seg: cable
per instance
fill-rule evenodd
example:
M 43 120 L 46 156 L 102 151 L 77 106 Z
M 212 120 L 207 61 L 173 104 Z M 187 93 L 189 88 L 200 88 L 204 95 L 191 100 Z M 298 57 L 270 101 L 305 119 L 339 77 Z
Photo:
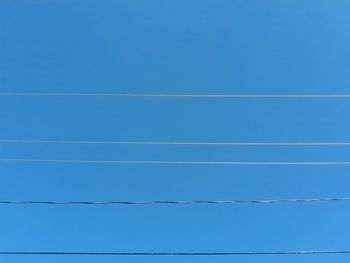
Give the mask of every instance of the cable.
M 152 164 L 161 164 L 184 165 L 279 165 L 277 166 L 284 165 L 350 165 L 350 161 L 340 162 L 248 162 L 250 161 L 245 162 L 237 161 L 238 162 L 226 161 L 159 161 L 137 160 L 73 160 L 51 159 L 26 159 L 4 158 L 0 158 L 0 162 L 6 162 L 29 163 L 65 163 L 98 164 L 145 164 L 143 165 Z
M 315 202 L 322 202 L 345 201 L 350 201 L 350 198 L 310 198 L 306 199 L 286 199 L 264 200 L 202 200 L 197 200 L 175 201 L 136 201 L 138 202 L 130 201 L 114 201 L 102 202 L 80 201 L 68 201 L 64 202 L 50 201 L 8 201 L 0 200 L 0 204 L 19 205 L 33 205 L 37 204 L 50 205 L 184 205 L 207 204 L 218 204 L 216 205 L 225 204 L 253 203 L 257 204 L 280 203 L 292 203 Z
M 203 252 L 30 252 L 16 251 L 10 252 L 4 251 L 0 251 L 0 255 L 29 255 L 60 256 L 234 256 L 273 255 L 305 255 L 328 254 L 350 254 L 350 250 L 336 250 L 332 251 L 287 251 L 265 252 Z
M 28 93 L 22 92 L 18 93 L 8 92 L 1 92 L 0 96 L 10 96 L 33 97 L 72 97 L 135 97 L 162 97 L 185 98 L 220 98 L 253 99 L 271 99 L 288 98 L 315 99 L 350 98 L 350 94 L 253 94 L 249 95 L 245 94 L 177 94 L 155 93 L 67 93 L 63 92 L 55 93 Z
M 350 145 L 350 142 L 195 142 L 173 141 L 101 141 L 79 140 L 23 140 L 13 139 L 15 140 L 0 139 L 0 143 L 6 143 L 13 144 L 11 143 L 20 144 L 57 144 L 105 144 L 138 145 L 220 145 L 243 146 L 333 146 Z

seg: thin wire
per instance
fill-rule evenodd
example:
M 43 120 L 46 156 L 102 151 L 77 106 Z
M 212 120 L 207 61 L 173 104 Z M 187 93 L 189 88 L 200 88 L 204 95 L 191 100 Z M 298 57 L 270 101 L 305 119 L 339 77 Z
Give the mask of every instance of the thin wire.
M 332 251 L 285 251 L 263 252 L 201 252 L 33 252 L 15 251 L 11 252 L 5 251 L 0 251 L 0 255 L 27 255 L 62 256 L 235 256 L 274 255 L 305 255 L 328 254 L 350 254 L 350 250 L 336 250 Z
M 133 145 L 215 145 L 248 146 L 333 146 L 350 145 L 350 142 L 195 142 L 173 141 L 101 141 L 79 140 L 20 140 L 16 139 L 12 140 L 4 139 L 0 139 L 0 143 L 6 143 L 13 144 L 11 143 L 20 144 L 110 144 Z
M 11 205 L 37 205 L 35 204 L 44 205 L 185 205 L 208 204 L 213 204 L 217 205 L 224 204 L 237 204 L 241 203 L 245 204 L 250 203 L 258 204 L 281 203 L 293 203 L 316 202 L 327 202 L 346 201 L 350 201 L 350 198 L 310 198 L 306 199 L 285 199 L 263 200 L 197 200 L 175 201 L 136 201 L 138 202 L 130 201 L 114 201 L 102 202 L 80 201 L 68 201 L 64 202 L 50 201 L 8 201 L 0 200 L 0 204 Z
M 238 98 L 247 99 L 251 98 L 253 99 L 257 99 L 272 98 L 270 99 L 279 98 L 297 98 L 314 99 L 321 98 L 319 99 L 328 98 L 350 98 L 350 94 L 254 94 L 250 95 L 244 94 L 177 94 L 155 93 L 63 93 L 21 93 L 5 92 L 1 92 L 0 96 L 5 96 L 38 97 L 62 97 L 66 96 L 75 97 L 81 96 L 96 97 L 164 97 L 187 98 Z
M 350 165 L 350 161 L 340 162 L 248 162 L 216 161 L 158 161 L 136 160 L 69 160 L 47 159 L 24 159 L 4 158 L 0 158 L 0 162 L 6 162 L 29 163 L 78 163 L 85 164 L 83 163 L 92 164 L 146 164 L 161 164 L 184 165 L 279 165 L 277 166 L 284 165 Z

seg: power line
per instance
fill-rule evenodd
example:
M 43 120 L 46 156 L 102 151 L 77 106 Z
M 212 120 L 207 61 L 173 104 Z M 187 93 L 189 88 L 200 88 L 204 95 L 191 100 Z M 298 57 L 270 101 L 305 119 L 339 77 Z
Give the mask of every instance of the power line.
M 239 161 L 164 161 L 134 160 L 74 160 L 52 159 L 29 159 L 7 158 L 0 158 L 0 162 L 6 162 L 29 163 L 63 163 L 98 164 L 135 164 L 146 165 L 155 164 L 160 165 L 164 164 L 179 165 L 232 165 L 267 165 L 282 166 L 297 165 L 350 165 L 350 161 L 338 162 L 261 162 Z
M 305 255 L 328 254 L 350 254 L 350 250 L 335 250 L 331 251 L 286 251 L 264 252 L 202 252 L 35 252 L 13 251 L 14 252 L 6 251 L 0 251 L 0 255 L 31 255 L 54 256 L 236 256 L 273 255 Z
M 103 141 L 81 140 L 20 140 L 16 139 L 10 140 L 4 139 L 0 139 L 0 143 L 19 144 L 110 144 L 133 145 L 212 145 L 251 146 L 335 146 L 350 145 L 350 142 L 211 142 L 175 141 Z
M 253 94 L 249 95 L 245 94 L 179 94 L 157 93 L 67 93 L 63 92 L 55 93 L 25 93 L 1 92 L 0 96 L 9 96 L 32 97 L 158 97 L 189 98 L 216 98 L 249 99 L 279 99 L 283 98 L 300 99 L 323 99 L 346 98 L 350 98 L 350 94 Z
M 346 201 L 350 201 L 350 198 L 309 198 L 305 199 L 284 199 L 262 200 L 195 200 L 173 201 L 111 201 L 103 202 L 81 201 L 67 201 L 63 202 L 51 201 L 8 201 L 0 200 L 0 204 L 19 205 L 33 205 L 37 204 L 48 205 L 185 205 L 208 204 L 221 205 L 230 204 L 245 204 L 249 203 L 256 204 L 282 203 L 295 203 L 318 202 L 325 202 Z

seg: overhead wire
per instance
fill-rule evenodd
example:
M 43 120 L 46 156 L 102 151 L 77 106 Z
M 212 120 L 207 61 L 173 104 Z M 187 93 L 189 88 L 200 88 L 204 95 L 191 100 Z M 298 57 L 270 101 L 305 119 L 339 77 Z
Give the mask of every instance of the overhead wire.
M 84 160 L 44 159 L 30 159 L 8 158 L 0 158 L 0 162 L 5 162 L 28 163 L 61 163 L 94 164 L 129 164 L 152 165 L 150 164 L 159 165 L 165 164 L 174 165 L 219 165 L 232 166 L 255 165 L 253 166 L 262 165 L 284 166 L 297 165 L 350 165 L 350 161 L 318 162 L 263 162 L 241 161 L 177 161 L 145 160 Z
M 7 96 L 30 97 L 158 97 L 189 98 L 225 98 L 250 99 L 248 98 L 257 99 L 280 99 L 284 98 L 301 99 L 321 99 L 346 98 L 350 98 L 350 94 L 182 94 L 160 93 L 73 93 L 59 92 L 51 93 L 43 92 L 39 93 L 19 92 L 18 93 L 12 92 L 1 92 L 0 96 Z
M 48 256 L 252 256 L 285 255 L 306 255 L 339 254 L 350 254 L 350 250 L 330 250 L 328 251 L 284 251 L 262 252 L 255 251 L 247 252 L 48 252 L 38 251 L 34 252 L 18 251 L 0 251 L 0 255 L 25 255 Z
M 126 93 L 0 93 L 0 96 L 16 96 L 27 97 L 31 96 L 40 97 L 60 97 L 64 96 L 75 97 L 79 96 L 100 97 L 163 97 L 186 98 L 226 98 L 249 99 L 316 99 L 350 98 L 350 95 L 344 94 L 326 94 L 322 95 L 312 94 L 272 94 L 268 95 L 258 94 L 252 95 L 230 94 L 162 94 L 158 93 L 150 94 L 140 93 L 136 94 Z M 257 255 L 303 255 L 326 254 L 350 254 L 350 250 L 334 250 L 332 251 L 296 251 L 252 252 L 45 252 L 41 251 L 37 252 L 15 251 L 0 251 L 0 255 L 29 255 L 84 256 L 234 256 Z M 173 161 L 119 160 L 66 160 L 44 159 L 30 159 L 0 158 L 0 162 L 63 163 L 90 163 L 123 164 L 196 164 L 219 165 L 349 165 L 350 162 L 250 162 L 198 161 Z M 245 145 L 268 146 L 295 146 L 350 145 L 350 142 L 200 142 L 156 141 L 92 141 L 46 140 L 0 140 L 0 143 L 53 143 L 76 144 L 155 144 L 162 145 Z M 200 201 L 146 201 L 140 202 L 122 201 L 100 202 L 92 202 L 70 201 L 66 202 L 44 201 L 0 201 L 0 204 L 37 204 L 60 205 L 101 205 L 124 204 L 130 205 L 155 204 L 223 204 L 246 203 L 280 203 L 303 202 L 344 201 L 349 201 L 350 198 L 312 198 L 310 199 L 261 200 L 248 200 Z
M 179 141 L 109 141 L 87 140 L 29 140 L 25 139 L 21 140 L 19 139 L 0 139 L 0 143 L 9 144 L 104 144 L 137 145 L 206 145 L 210 146 L 211 145 L 244 146 L 335 146 L 350 145 L 350 142 L 219 142 Z
M 4 200 L 0 200 L 0 204 L 7 205 L 37 205 L 35 204 L 44 205 L 199 205 L 203 204 L 208 205 L 218 205 L 241 204 L 259 204 L 282 203 L 299 203 L 322 202 L 350 201 L 350 196 L 345 198 L 316 198 L 282 199 L 258 200 L 195 200 L 165 201 L 100 201 L 96 202 L 92 201 L 60 201 L 62 202 L 54 201 L 20 201 Z

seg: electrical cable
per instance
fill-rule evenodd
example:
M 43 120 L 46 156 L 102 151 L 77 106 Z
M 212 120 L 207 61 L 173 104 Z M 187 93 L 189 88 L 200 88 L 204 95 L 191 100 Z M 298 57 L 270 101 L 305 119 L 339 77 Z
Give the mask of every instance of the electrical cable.
M 67 92 L 48 93 L 44 92 L 34 93 L 18 92 L 20 93 L 8 92 L 1 92 L 0 96 L 9 96 L 32 97 L 158 97 L 189 98 L 217 98 L 258 99 L 277 99 L 286 98 L 297 99 L 295 98 L 304 99 L 322 99 L 345 98 L 350 98 L 350 94 L 250 94 L 252 95 L 244 94 L 185 94 L 151 93 L 65 93 Z
M 81 201 L 66 201 L 62 202 L 52 201 L 20 201 L 0 200 L 0 204 L 7 205 L 34 205 L 38 204 L 47 205 L 189 205 L 212 204 L 216 205 L 239 204 L 245 204 L 249 203 L 254 204 L 284 203 L 297 203 L 320 202 L 350 201 L 350 198 L 308 198 L 304 199 L 283 199 L 261 200 L 193 200 L 171 201 L 109 201 L 103 202 Z
M 350 161 L 334 162 L 262 162 L 240 161 L 165 161 L 133 160 L 74 160 L 52 159 L 29 159 L 7 158 L 0 158 L 0 162 L 6 162 L 29 163 L 63 163 L 70 164 L 68 163 L 87 164 L 135 164 L 146 165 L 153 164 L 160 165 L 164 164 L 179 165 L 233 165 L 267 165 L 282 166 L 299 165 L 350 165 Z
M 36 140 L 0 139 L 0 143 L 17 144 L 110 144 L 133 145 L 215 145 L 248 146 L 339 146 L 350 145 L 350 142 L 212 142 L 174 141 L 104 141 L 82 140 Z
M 240 256 L 277 255 L 300 255 L 333 254 L 350 254 L 350 250 L 335 250 L 331 251 L 285 251 L 263 252 L 207 252 L 35 252 L 13 251 L 14 252 L 6 251 L 0 251 L 0 255 L 25 255 L 58 256 Z

